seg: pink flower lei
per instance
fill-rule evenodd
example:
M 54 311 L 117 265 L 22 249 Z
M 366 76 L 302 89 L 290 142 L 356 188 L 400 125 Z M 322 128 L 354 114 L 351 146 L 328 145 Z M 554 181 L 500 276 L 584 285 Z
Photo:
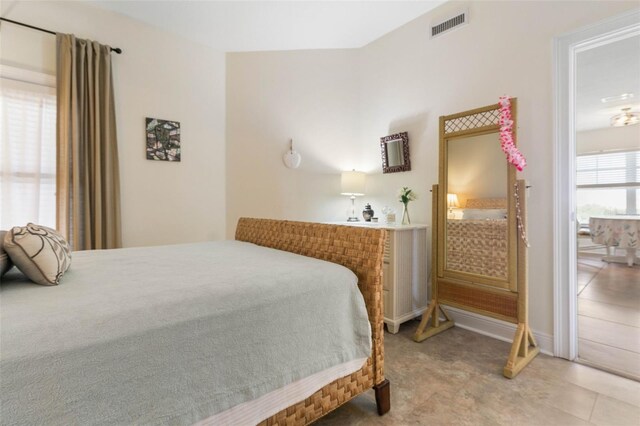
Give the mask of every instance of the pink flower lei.
M 515 166 L 518 171 L 522 171 L 526 165 L 526 160 L 515 145 L 513 134 L 513 122 L 511 112 L 511 104 L 509 96 L 502 96 L 499 98 L 500 112 L 499 124 L 500 126 L 500 136 L 501 148 L 506 155 L 507 161 Z

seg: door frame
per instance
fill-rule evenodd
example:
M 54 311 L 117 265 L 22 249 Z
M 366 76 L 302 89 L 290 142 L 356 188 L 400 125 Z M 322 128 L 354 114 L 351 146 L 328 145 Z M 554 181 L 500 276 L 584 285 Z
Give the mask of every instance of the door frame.
M 578 337 L 577 322 L 578 318 L 577 293 L 577 237 L 575 204 L 576 170 L 575 154 L 576 150 L 575 125 L 576 55 L 581 52 L 632 36 L 640 34 L 640 8 L 630 11 L 561 36 L 554 38 L 554 206 L 553 226 L 554 258 L 553 272 L 554 298 L 554 356 L 575 360 L 577 356 Z

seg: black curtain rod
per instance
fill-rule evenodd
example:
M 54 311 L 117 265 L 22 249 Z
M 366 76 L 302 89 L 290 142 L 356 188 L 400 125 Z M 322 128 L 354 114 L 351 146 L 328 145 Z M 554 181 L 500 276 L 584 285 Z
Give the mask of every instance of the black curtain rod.
M 25 27 L 50 34 L 55 35 L 56 35 L 56 32 L 48 30 L 27 24 L 20 22 L 0 17 L 0 21 L 4 21 L 17 25 Z M 119 48 L 113 48 L 112 46 L 111 51 L 121 55 L 123 49 Z

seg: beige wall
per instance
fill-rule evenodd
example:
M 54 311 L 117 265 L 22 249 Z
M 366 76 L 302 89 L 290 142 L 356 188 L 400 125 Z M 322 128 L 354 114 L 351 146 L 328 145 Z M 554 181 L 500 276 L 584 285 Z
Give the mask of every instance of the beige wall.
M 311 220 L 334 220 L 341 212 L 337 172 L 353 167 L 368 172 L 366 196 L 358 200 L 358 207 L 370 200 L 377 213 L 384 204 L 400 208 L 395 196 L 400 186 L 411 186 L 421 197 L 410 206 L 413 222 L 431 223 L 430 186 L 438 181 L 438 117 L 494 103 L 504 94 L 518 97 L 519 144 L 530 165 L 518 177 L 528 179 L 533 186 L 528 203 L 536 208 L 529 221 L 530 270 L 535 271 L 530 287 L 530 313 L 533 329 L 550 335 L 553 331 L 552 237 L 553 179 L 553 115 L 552 58 L 554 37 L 636 7 L 637 2 L 449 2 L 361 49 L 350 51 L 315 51 L 276 53 L 246 53 L 227 56 L 228 166 L 235 169 L 228 173 L 228 230 L 237 216 L 250 214 Z M 379 137 L 400 131 L 409 131 L 412 172 L 381 175 Z M 429 25 L 433 17 L 445 16 L 462 6 L 469 6 L 470 24 L 437 38 L 429 39 Z M 294 127 L 304 130 L 304 165 L 297 171 L 284 170 L 279 160 Z M 323 161 L 323 173 L 335 172 L 336 179 L 323 176 L 306 165 Z M 340 128 L 339 145 L 325 138 L 326 132 Z M 267 161 L 246 163 L 241 160 L 254 152 Z M 306 151 L 309 146 L 330 143 L 324 153 Z M 247 201 L 234 201 L 237 187 L 247 190 L 242 195 Z M 306 184 L 306 180 L 327 186 L 323 189 Z M 279 90 L 257 89 L 275 83 Z M 250 199 L 258 199 L 262 205 L 252 204 Z M 278 191 L 287 192 L 286 199 Z
M 577 154 L 584 154 L 604 151 L 627 150 L 635 150 L 640 149 L 640 126 L 619 127 L 613 127 L 584 131 L 576 133 L 576 148 Z
M 357 52 L 353 50 L 322 50 L 318 51 L 300 51 L 227 54 L 227 179 L 227 236 L 232 238 L 238 217 L 247 216 L 299 220 L 322 221 L 346 220 L 350 203 L 348 198 L 340 196 L 340 171 L 362 168 L 358 126 L 360 107 L 358 86 L 360 77 Z M 294 139 L 294 148 L 303 156 L 300 169 L 287 169 L 281 158 L 288 148 L 290 138 Z M 357 199 L 357 209 L 362 210 L 362 199 Z
M 225 79 L 224 54 L 179 38 L 122 16 L 77 2 L 3 2 L 2 16 L 45 28 L 70 33 L 122 48 L 125 53 L 112 57 L 115 79 L 122 196 L 123 242 L 125 246 L 135 246 L 199 241 L 225 238 Z M 0 62 L 49 73 L 55 73 L 55 37 L 3 23 L 0 32 Z M 144 124 L 145 116 L 181 121 L 182 135 L 182 163 L 146 161 Z

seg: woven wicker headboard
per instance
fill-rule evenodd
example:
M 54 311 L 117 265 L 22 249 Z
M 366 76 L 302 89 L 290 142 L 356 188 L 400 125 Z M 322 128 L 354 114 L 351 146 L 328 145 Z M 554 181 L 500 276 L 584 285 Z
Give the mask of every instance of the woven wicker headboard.
M 380 383 L 384 380 L 383 321 L 383 298 L 382 275 L 384 241 L 386 237 L 386 230 L 380 229 L 266 219 L 240 218 L 236 230 L 235 239 L 323 260 L 343 265 L 355 273 L 358 278 L 358 285 L 365 301 L 372 330 L 373 347 L 372 364 L 374 384 Z
M 481 209 L 507 209 L 507 198 L 484 198 L 482 199 L 467 199 L 466 204 L 466 208 Z

